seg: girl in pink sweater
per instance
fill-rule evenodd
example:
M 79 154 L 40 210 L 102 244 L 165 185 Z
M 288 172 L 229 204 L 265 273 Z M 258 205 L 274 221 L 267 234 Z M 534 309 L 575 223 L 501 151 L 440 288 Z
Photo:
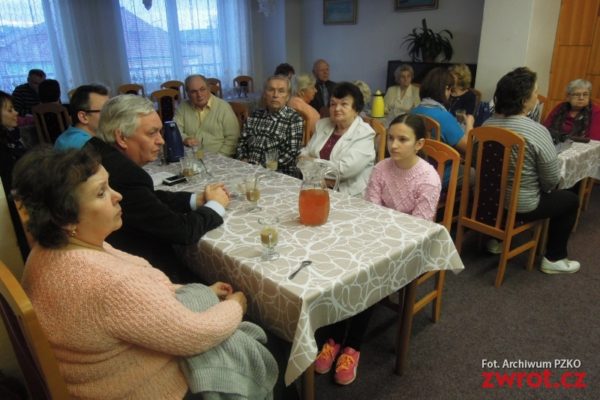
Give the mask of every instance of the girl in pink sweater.
M 24 205 L 29 215 L 28 229 L 37 242 L 27 261 L 22 282 L 58 360 L 61 372 L 72 398 L 101 399 L 182 399 L 188 391 L 188 385 L 178 363 L 180 358 L 197 354 L 217 346 L 235 332 L 246 310 L 246 299 L 242 292 L 234 292 L 229 284 L 218 282 L 210 287 L 222 301 L 203 312 L 192 312 L 177 301 L 175 294 L 177 287 L 159 270 L 154 268 L 143 259 L 114 249 L 103 240 L 121 225 L 120 194 L 108 187 L 108 174 L 96 157 L 83 151 L 56 152 L 50 149 L 38 149 L 26 154 L 16 166 L 13 185 L 17 197 Z
M 387 142 L 390 158 L 380 161 L 373 169 L 367 188 L 365 198 L 374 203 L 405 213 L 428 220 L 433 221 L 436 215 L 438 201 L 440 196 L 441 186 L 440 178 L 434 167 L 416 154 L 423 146 L 426 130 L 421 118 L 416 115 L 403 114 L 393 120 L 388 130 L 388 138 Z

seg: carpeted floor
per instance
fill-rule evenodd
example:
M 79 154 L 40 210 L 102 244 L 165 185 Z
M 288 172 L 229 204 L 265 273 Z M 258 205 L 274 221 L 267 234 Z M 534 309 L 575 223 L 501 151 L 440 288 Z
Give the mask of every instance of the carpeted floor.
M 493 285 L 498 258 L 479 249 L 476 240 L 470 240 L 462 255 L 466 270 L 457 275 L 447 274 L 441 320 L 435 324 L 429 322 L 430 308 L 415 317 L 407 372 L 402 378 L 393 374 L 396 324 L 383 328 L 394 316 L 392 310 L 378 306 L 370 326 L 376 332 L 363 346 L 357 380 L 346 388 L 335 384 L 331 374 L 316 376 L 316 399 L 362 399 L 375 400 L 400 399 L 423 400 L 541 399 L 545 400 L 582 399 L 600 399 L 600 319 L 599 315 L 600 279 L 600 187 L 596 185 L 588 210 L 583 214 L 577 230 L 571 237 L 569 245 L 570 258 L 580 261 L 582 266 L 578 273 L 569 275 L 546 275 L 537 269 L 529 273 L 523 268 L 524 257 L 509 263 L 503 286 L 497 290 Z M 541 365 L 513 368 L 503 367 L 504 362 L 535 362 Z M 574 365 L 555 365 L 555 360 L 576 360 Z M 498 363 L 482 367 L 484 360 Z M 512 375 L 512 388 L 508 387 Z M 548 367 L 541 362 L 550 362 Z

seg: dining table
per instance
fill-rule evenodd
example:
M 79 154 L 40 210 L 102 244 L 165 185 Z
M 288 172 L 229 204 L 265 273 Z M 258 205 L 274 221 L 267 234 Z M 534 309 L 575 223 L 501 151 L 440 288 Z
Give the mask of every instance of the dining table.
M 581 142 L 573 142 L 569 141 L 565 144 L 559 144 L 557 147 L 560 175 L 560 179 L 558 185 L 558 189 L 565 189 L 573 187 L 579 183 L 578 191 L 579 205 L 574 230 L 576 229 L 582 212 L 586 203 L 586 197 L 591 195 L 593 180 L 600 176 L 600 141 L 595 140 L 591 140 L 587 143 Z
M 182 253 L 187 264 L 206 282 L 221 281 L 230 282 L 236 289 L 244 292 L 248 299 L 248 314 L 251 319 L 292 345 L 285 373 L 285 384 L 289 385 L 305 373 L 303 382 L 304 398 L 314 398 L 313 366 L 318 350 L 315 331 L 319 328 L 351 317 L 408 285 L 425 272 L 441 270 L 461 271 L 464 267 L 448 231 L 442 225 L 421 219 L 338 192 L 329 191 L 330 211 L 327 222 L 319 226 L 305 226 L 299 222 L 298 197 L 302 180 L 217 154 L 205 153 L 198 173 L 186 182 L 172 186 L 162 185 L 164 174 L 179 174 L 178 163 L 162 165 L 157 162 L 149 164 L 144 168 L 155 178 L 156 190 L 199 191 L 209 182 L 224 182 L 230 193 L 231 200 L 221 226 L 206 233 L 196 245 L 186 247 Z M 271 261 L 263 261 L 259 218 L 277 216 L 278 243 L 275 248 L 280 257 Z M 260 191 L 259 210 L 251 210 L 239 184 L 249 177 L 258 177 Z M 313 261 L 291 279 L 290 274 L 306 260 Z M 404 305 L 405 312 L 412 312 L 412 305 Z

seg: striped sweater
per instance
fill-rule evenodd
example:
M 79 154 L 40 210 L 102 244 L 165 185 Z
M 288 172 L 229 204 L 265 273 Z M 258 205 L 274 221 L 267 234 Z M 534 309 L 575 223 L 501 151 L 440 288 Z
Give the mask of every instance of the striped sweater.
M 497 114 L 485 121 L 484 126 L 496 126 L 510 130 L 522 136 L 526 142 L 525 155 L 521 178 L 521 182 L 517 207 L 517 212 L 524 213 L 535 210 L 539 203 L 541 192 L 549 192 L 557 186 L 560 176 L 559 164 L 556 151 L 549 131 L 542 125 L 525 116 L 516 116 L 504 117 Z M 509 181 L 507 190 L 510 194 L 512 190 L 512 182 Z

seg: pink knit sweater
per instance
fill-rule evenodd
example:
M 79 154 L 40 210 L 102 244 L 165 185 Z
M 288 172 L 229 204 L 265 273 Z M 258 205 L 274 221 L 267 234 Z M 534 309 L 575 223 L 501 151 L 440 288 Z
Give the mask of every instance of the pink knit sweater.
M 373 169 L 366 192 L 365 198 L 374 203 L 408 214 L 433 221 L 435 217 L 441 189 L 441 184 L 439 176 L 435 169 L 427 162 L 421 158 L 412 168 L 406 170 L 399 168 L 392 159 L 388 158 L 378 163 Z
M 160 271 L 152 267 L 143 259 L 117 250 L 104 243 L 105 252 L 85 249 L 55 250 L 35 246 L 27 261 L 22 282 L 59 362 L 61 373 L 73 398 L 100 399 L 182 399 L 187 390 L 187 384 L 178 364 L 178 357 L 197 354 L 217 345 L 233 333 L 242 319 L 243 311 L 236 301 L 223 301 L 202 313 L 194 313 L 179 303 L 174 294 L 177 287 Z

